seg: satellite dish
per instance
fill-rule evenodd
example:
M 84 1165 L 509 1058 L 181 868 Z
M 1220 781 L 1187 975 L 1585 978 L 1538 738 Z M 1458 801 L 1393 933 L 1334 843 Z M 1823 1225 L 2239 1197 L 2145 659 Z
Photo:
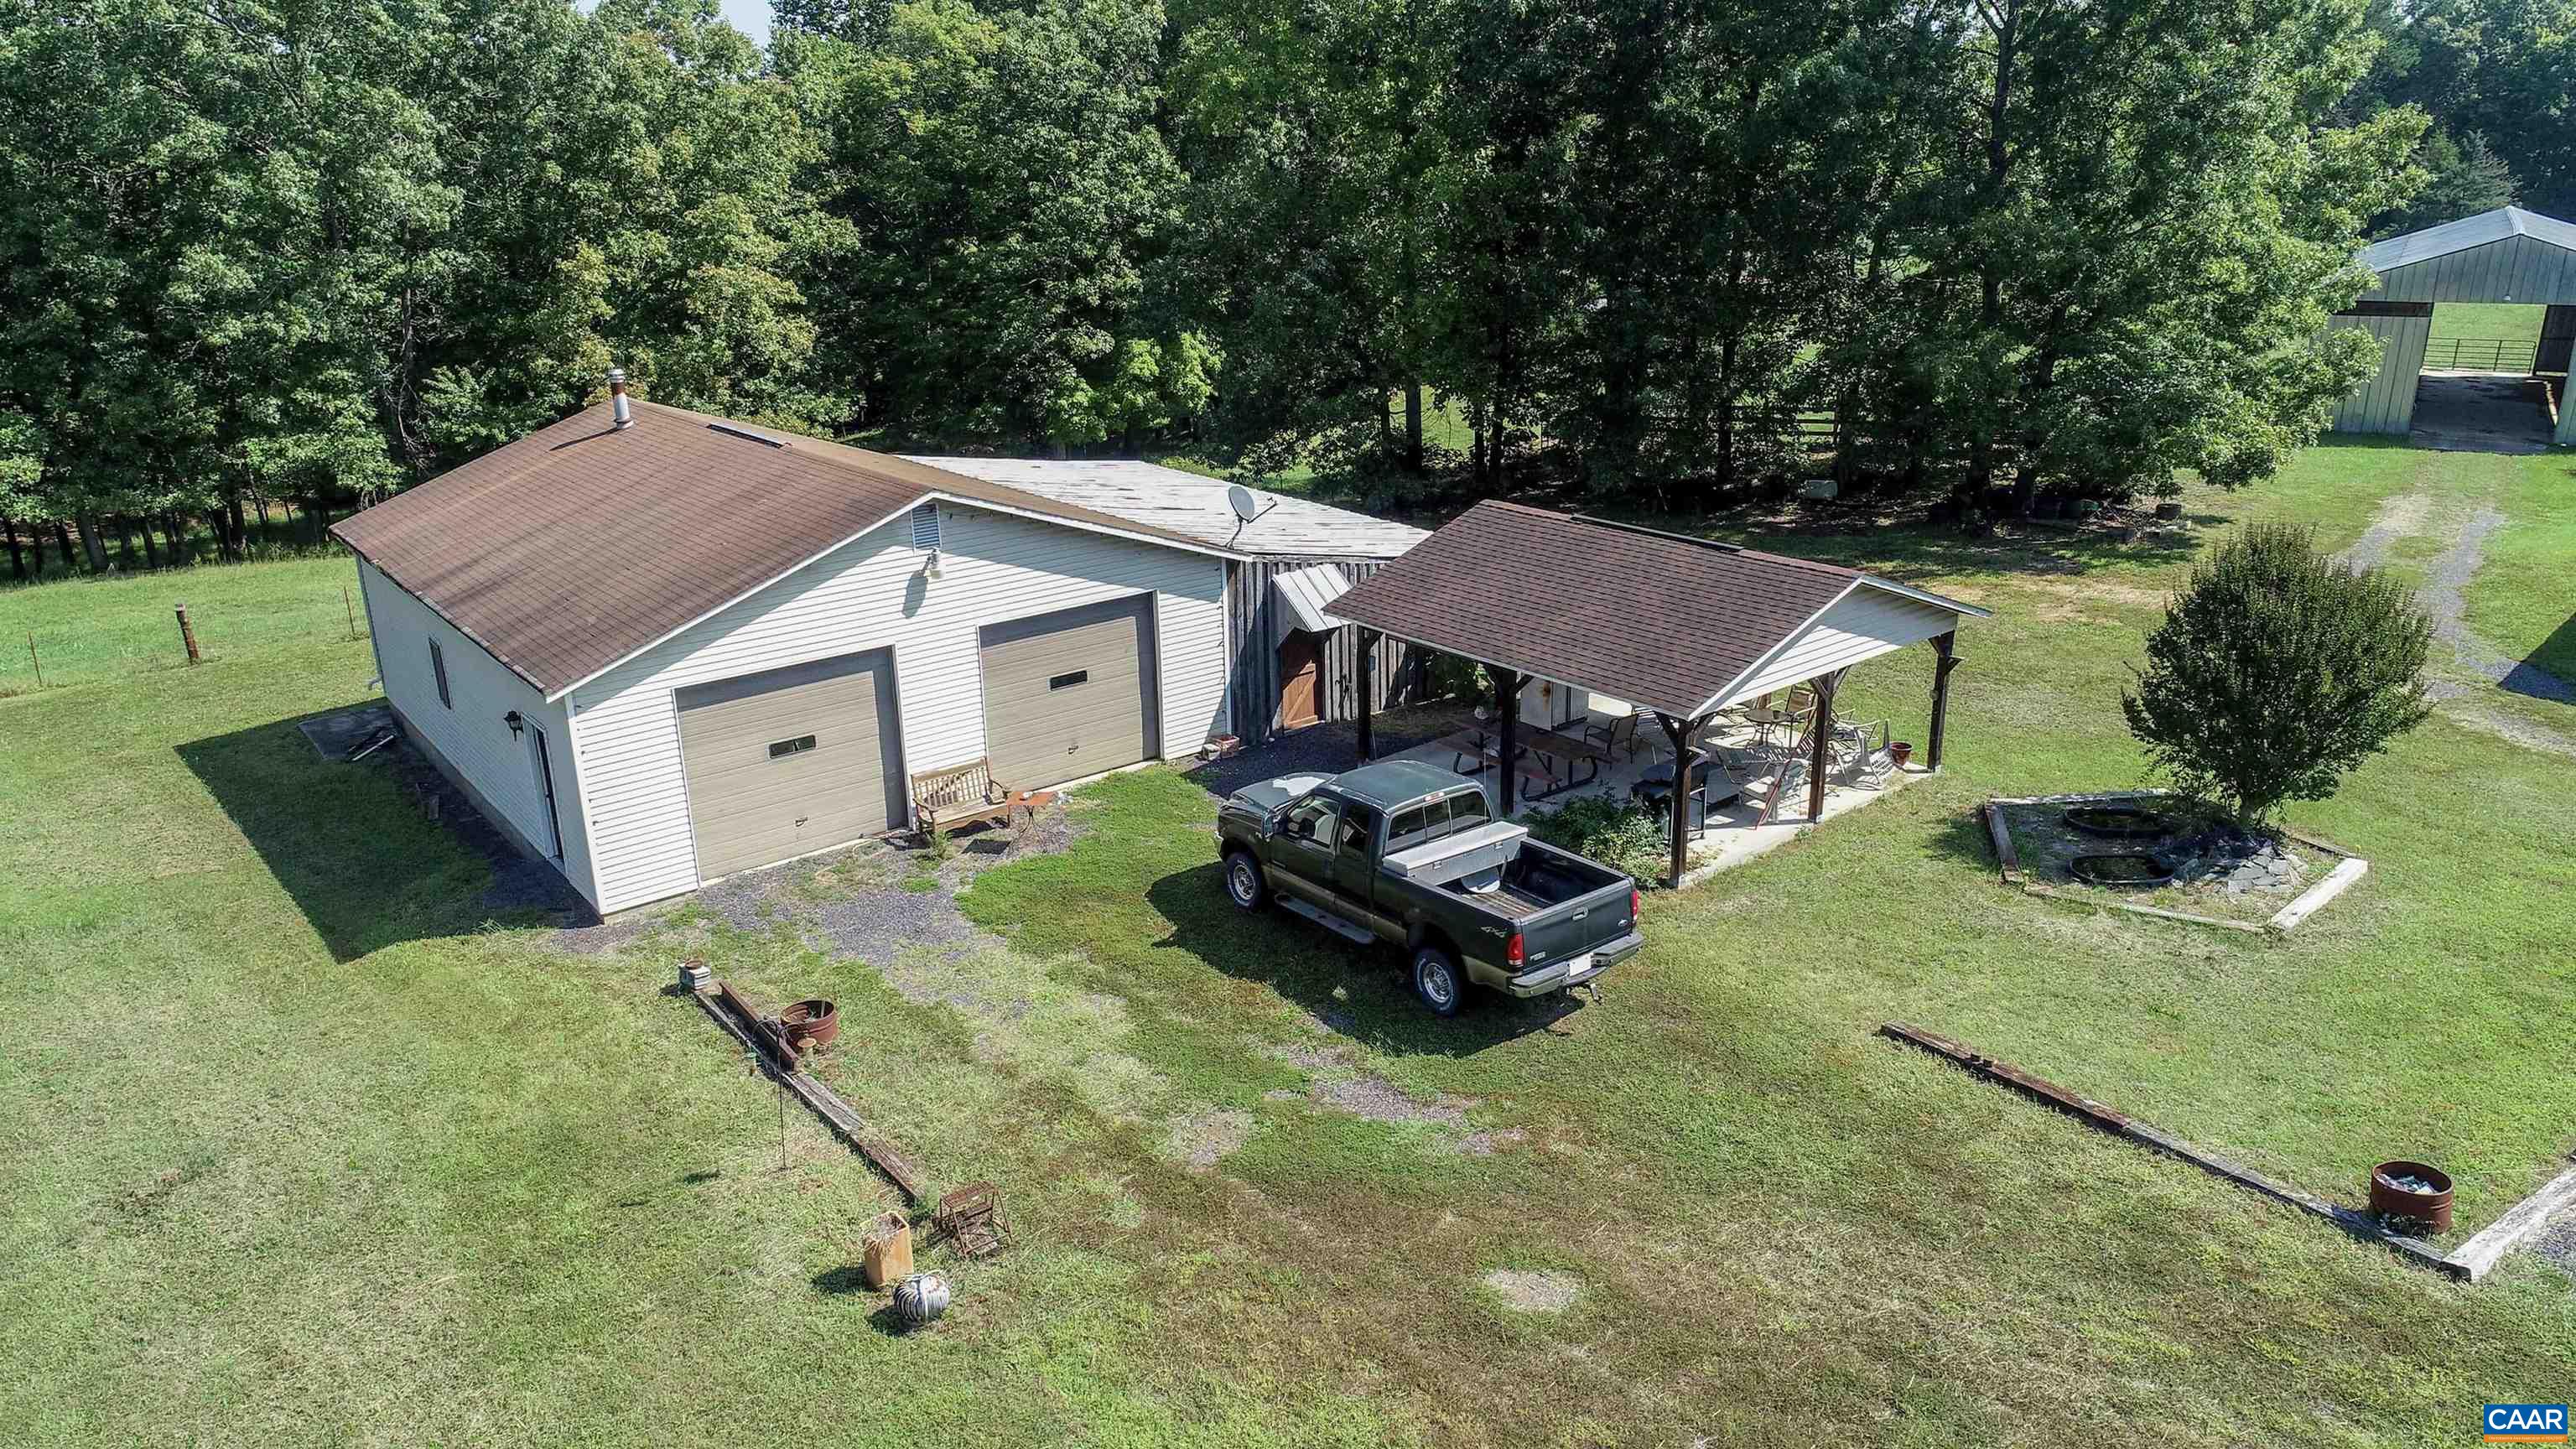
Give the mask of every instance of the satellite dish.
M 1240 520 L 1247 523 L 1257 520 L 1260 512 L 1255 495 L 1249 489 L 1234 483 L 1227 488 L 1227 501 Z

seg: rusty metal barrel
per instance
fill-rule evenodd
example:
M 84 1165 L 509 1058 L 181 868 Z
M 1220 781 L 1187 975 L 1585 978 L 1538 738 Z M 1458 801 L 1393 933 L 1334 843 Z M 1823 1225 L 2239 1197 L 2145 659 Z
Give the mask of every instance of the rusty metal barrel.
M 2368 1188 L 2370 1210 L 2376 1217 L 2405 1219 L 2426 1225 L 2432 1235 L 2449 1231 L 2452 1217 L 2453 1181 L 2447 1174 L 2426 1164 L 2409 1160 L 2393 1160 L 2379 1164 L 2371 1173 Z

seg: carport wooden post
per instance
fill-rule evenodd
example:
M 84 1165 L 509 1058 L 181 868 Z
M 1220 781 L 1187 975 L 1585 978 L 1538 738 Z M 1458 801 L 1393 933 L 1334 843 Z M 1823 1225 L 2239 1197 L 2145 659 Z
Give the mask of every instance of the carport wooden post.
M 1508 818 L 1515 813 L 1515 772 L 1518 752 L 1519 694 L 1525 679 L 1518 674 L 1495 665 L 1493 669 L 1500 738 L 1498 818 Z
M 1937 657 L 1928 740 L 1927 770 L 1937 772 L 1942 765 L 1950 673 L 1961 662 L 1955 651 L 1956 629 L 1935 636 L 1932 641 Z
M 1373 758 L 1372 717 L 1373 668 L 1374 653 L 1379 636 L 1376 631 L 1363 628 L 1358 630 L 1359 656 L 1357 662 L 1358 689 L 1357 728 L 1357 754 L 1359 762 L 1365 764 Z
M 1827 791 L 1827 776 L 1835 694 L 1842 674 L 1837 671 L 1809 680 L 1808 685 L 1816 700 L 1814 720 L 1811 727 L 1810 790 L 1810 819 L 1821 823 Z
M 1690 773 L 1698 754 L 1692 743 L 1705 723 L 1705 716 L 1684 721 L 1659 712 L 1656 717 L 1670 738 L 1675 759 L 1674 785 L 1669 798 L 1669 868 L 1667 884 L 1674 889 L 1679 887 L 1687 866 L 1688 806 Z

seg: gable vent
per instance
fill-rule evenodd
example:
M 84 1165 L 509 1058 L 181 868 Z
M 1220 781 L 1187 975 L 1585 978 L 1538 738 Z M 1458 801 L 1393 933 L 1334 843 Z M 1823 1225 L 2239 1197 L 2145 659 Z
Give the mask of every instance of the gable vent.
M 924 502 L 913 509 L 910 515 L 912 546 L 927 550 L 937 550 L 940 546 L 940 522 L 936 502 Z

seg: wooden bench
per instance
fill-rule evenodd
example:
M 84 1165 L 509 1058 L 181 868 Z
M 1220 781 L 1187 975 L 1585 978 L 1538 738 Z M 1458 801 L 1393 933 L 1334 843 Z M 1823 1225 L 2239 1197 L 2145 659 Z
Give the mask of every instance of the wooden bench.
M 1029 806 L 1033 798 L 1024 792 L 1014 792 L 993 780 L 988 756 L 963 765 L 914 774 L 910 778 L 915 828 L 924 838 L 935 832 L 949 832 L 968 824 L 1006 820 L 1014 811 Z

